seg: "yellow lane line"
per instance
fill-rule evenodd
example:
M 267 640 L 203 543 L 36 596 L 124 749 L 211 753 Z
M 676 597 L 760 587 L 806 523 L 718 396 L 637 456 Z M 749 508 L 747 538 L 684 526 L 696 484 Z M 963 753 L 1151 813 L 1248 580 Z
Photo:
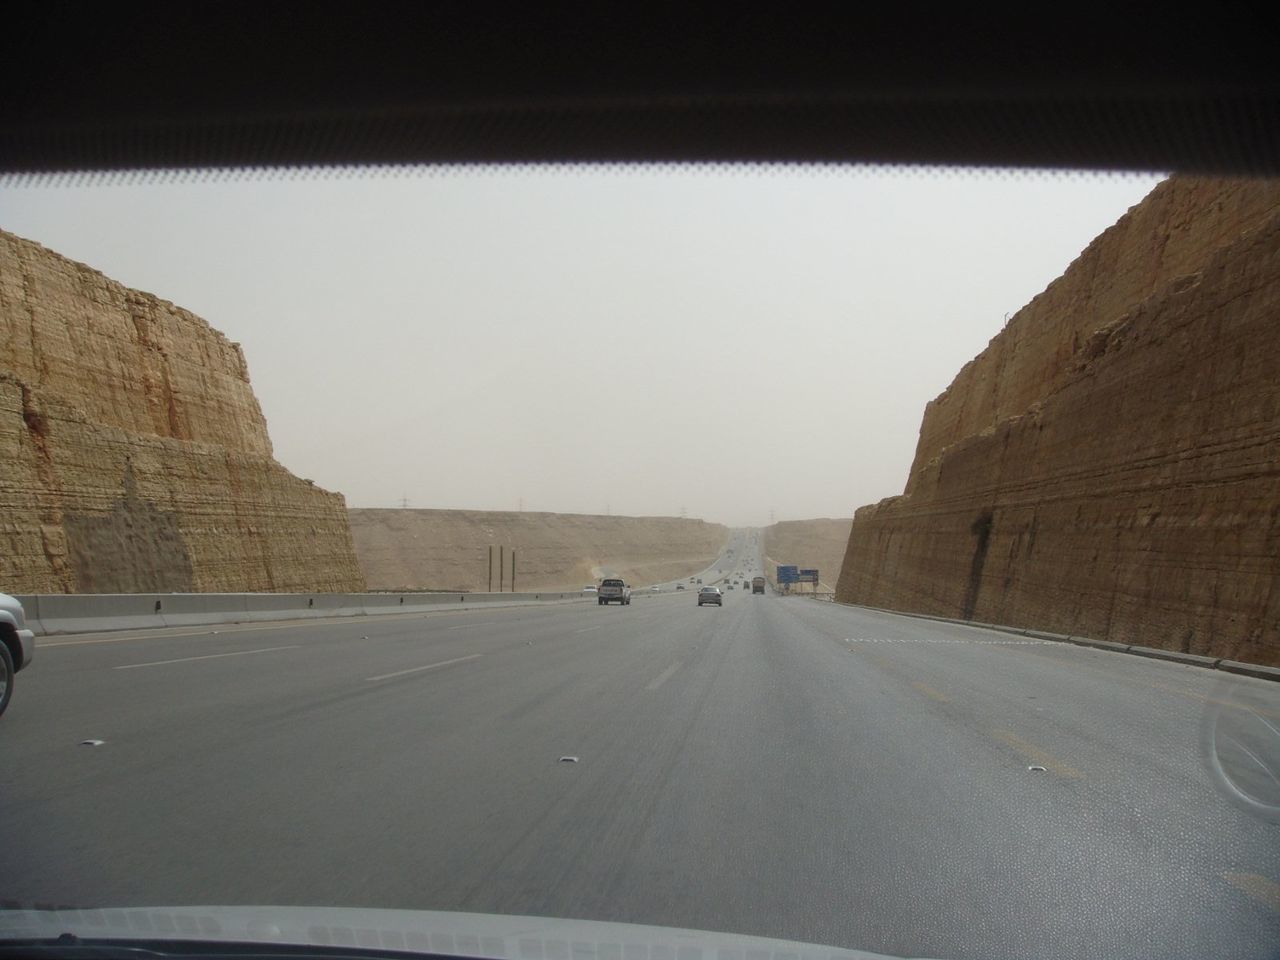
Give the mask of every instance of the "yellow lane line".
M 1082 779 L 1085 775 L 1032 744 L 1024 740 L 1010 731 L 1001 729 L 993 732 L 993 736 L 1033 763 L 1043 767 L 1047 770 L 1068 779 Z
M 912 685 L 915 689 L 936 701 L 942 703 L 950 703 L 951 699 L 936 689 L 920 681 L 913 681 Z
M 1228 872 L 1223 874 L 1224 879 L 1239 890 L 1254 899 L 1275 911 L 1280 912 L 1280 885 L 1260 875 Z
M 1255 706 L 1209 696 L 1181 689 L 1155 681 L 1137 680 L 1139 682 L 1161 690 L 1178 694 L 1200 702 L 1229 707 L 1243 710 L 1273 718 L 1280 718 L 1280 713 L 1263 709 Z
M 1182 696 L 1202 703 L 1219 705 L 1247 711 L 1280 720 L 1280 712 L 1266 710 L 1256 706 L 1218 698 L 1183 689 L 1158 681 L 1129 676 L 1123 676 L 1109 669 L 1068 657 L 1053 657 L 1057 662 L 1077 667 L 1082 666 L 1096 673 L 1102 673 L 1110 678 L 1141 685 Z M 1043 647 L 1032 649 L 1024 646 L 1002 645 L 999 650 L 1042 656 Z M 1220 683 L 1242 679 L 1231 674 L 1217 671 L 1204 671 Z M 1176 661 L 1165 661 L 1142 657 L 1150 663 L 1176 664 Z M 1096 648 L 1083 648 L 1073 645 L 1061 644 L 1065 648 L 1094 650 Z M 1202 667 L 1193 667 L 1198 671 L 1203 671 Z M 1094 651 L 1105 653 L 1110 651 Z

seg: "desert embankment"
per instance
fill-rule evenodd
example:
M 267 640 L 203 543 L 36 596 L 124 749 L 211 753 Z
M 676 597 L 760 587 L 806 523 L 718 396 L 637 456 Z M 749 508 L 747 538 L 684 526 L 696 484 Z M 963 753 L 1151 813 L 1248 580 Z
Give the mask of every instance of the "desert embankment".
M 762 545 L 766 574 L 772 583 L 775 576 L 775 566 L 781 564 L 795 565 L 803 568 L 818 569 L 821 581 L 818 587 L 819 591 L 833 591 L 836 584 L 847 547 L 853 518 L 819 518 L 806 520 L 780 521 L 763 529 Z M 810 587 L 806 585 L 802 588 L 807 591 Z
M 349 514 L 356 553 L 371 590 L 435 589 L 477 591 L 500 588 L 499 547 L 503 561 L 501 585 L 510 588 L 511 554 L 515 551 L 518 590 L 577 588 L 609 575 L 620 575 L 637 587 L 693 574 L 711 563 L 727 539 L 728 528 L 700 520 L 671 517 L 635 517 L 523 512 L 452 510 L 351 508 Z M 489 566 L 490 546 L 493 558 L 492 579 Z

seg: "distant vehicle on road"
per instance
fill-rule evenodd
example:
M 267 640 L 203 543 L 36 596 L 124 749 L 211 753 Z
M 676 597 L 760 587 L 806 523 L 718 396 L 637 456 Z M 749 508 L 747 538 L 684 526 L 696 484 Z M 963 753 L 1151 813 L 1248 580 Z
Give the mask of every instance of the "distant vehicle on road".
M 650 587 L 650 591 L 653 592 L 660 592 L 660 588 L 658 585 L 654 585 Z
M 35 644 L 33 631 L 26 629 L 24 611 L 20 602 L 12 596 L 0 593 L 0 715 L 5 711 L 13 695 L 15 673 L 29 665 L 33 657 Z
M 675 589 L 678 590 L 684 590 L 686 589 L 685 584 L 681 583 L 676 585 Z
M 601 581 L 597 597 L 598 605 L 606 605 L 611 602 L 617 602 L 624 605 L 629 605 L 631 601 L 631 589 L 621 578 L 608 578 Z
M 699 591 L 697 604 L 699 607 L 705 604 L 714 604 L 722 607 L 723 597 L 719 589 L 714 586 L 704 586 Z
M 762 576 L 757 576 L 752 579 L 752 594 L 765 594 L 765 578 Z
M 583 587 L 582 594 L 595 594 L 598 592 L 598 588 L 594 585 L 588 585 Z

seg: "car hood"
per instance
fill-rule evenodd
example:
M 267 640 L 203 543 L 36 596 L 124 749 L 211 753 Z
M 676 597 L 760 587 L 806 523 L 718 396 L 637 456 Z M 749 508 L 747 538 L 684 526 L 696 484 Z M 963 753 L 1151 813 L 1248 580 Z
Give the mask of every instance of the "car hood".
M 4 610 L 8 612 L 16 618 L 21 626 L 23 610 L 21 603 L 14 597 L 0 592 L 0 610 Z
M 281 944 L 519 960 L 622 960 L 664 958 L 675 960 L 834 960 L 888 960 L 887 955 L 768 938 L 627 923 L 452 912 L 385 909 L 266 906 L 183 906 L 56 910 L 0 909 L 0 941 L 19 939 L 51 940 L 68 933 L 85 940 L 156 940 L 230 943 Z

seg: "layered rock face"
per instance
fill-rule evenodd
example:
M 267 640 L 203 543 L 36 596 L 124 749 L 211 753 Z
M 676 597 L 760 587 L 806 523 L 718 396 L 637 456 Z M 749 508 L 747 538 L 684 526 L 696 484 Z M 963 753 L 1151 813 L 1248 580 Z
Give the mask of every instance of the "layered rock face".
M 621 576 L 637 587 L 699 573 L 713 561 L 728 537 L 727 527 L 699 520 L 670 517 L 637 517 L 521 512 L 452 510 L 352 508 L 349 516 L 359 559 L 371 590 L 429 589 L 483 591 L 490 589 L 489 548 L 493 547 L 492 590 L 499 589 L 499 545 L 505 565 L 500 584 L 510 590 L 510 550 L 515 549 L 518 590 L 577 589 L 607 576 Z
M 1023 309 L 927 410 L 906 494 L 856 511 L 836 596 L 848 602 L 1042 629 L 1280 665 L 1280 250 L 1280 183 L 1174 179 L 1165 182 L 1088 248 L 1047 291 Z
M 123 287 L 102 274 L 19 237 L 0 231 L 0 463 L 0 590 L 11 593 L 359 590 L 364 586 L 354 555 L 343 498 L 293 476 L 271 458 L 271 445 L 240 348 L 195 315 L 151 295 Z

